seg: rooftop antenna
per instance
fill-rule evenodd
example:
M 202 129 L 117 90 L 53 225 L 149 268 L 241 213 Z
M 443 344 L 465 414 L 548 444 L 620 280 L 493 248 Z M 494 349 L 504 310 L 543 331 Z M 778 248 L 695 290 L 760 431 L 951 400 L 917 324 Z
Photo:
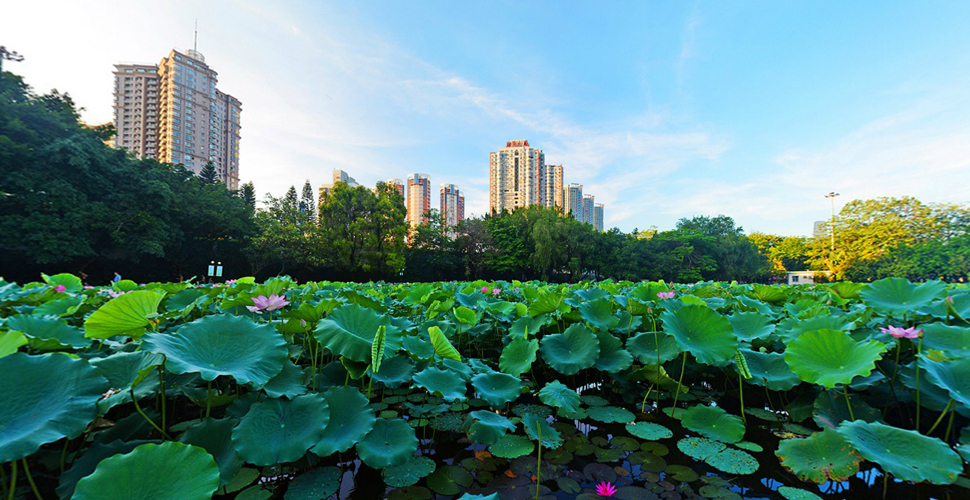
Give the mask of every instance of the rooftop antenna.
M 197 53 L 197 40 L 198 28 L 197 30 L 198 24 L 197 19 L 196 17 L 195 23 L 194 42 L 194 46 L 193 50 Z

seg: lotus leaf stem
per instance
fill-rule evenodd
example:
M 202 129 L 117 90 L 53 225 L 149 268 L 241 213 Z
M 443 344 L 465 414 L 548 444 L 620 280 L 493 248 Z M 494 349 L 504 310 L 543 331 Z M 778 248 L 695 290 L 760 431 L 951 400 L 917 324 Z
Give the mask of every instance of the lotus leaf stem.
M 671 417 L 673 417 L 676 411 L 680 390 L 682 387 L 682 379 L 684 374 L 684 370 L 686 363 L 686 356 L 687 352 L 684 350 L 682 358 L 682 366 L 675 395 L 675 399 L 673 405 L 671 413 Z
M 539 488 L 541 480 L 541 451 L 542 447 L 541 434 L 541 424 L 538 423 L 538 416 L 537 419 L 538 443 L 537 442 L 538 448 L 537 468 L 536 475 L 536 500 L 538 500 L 539 494 Z
M 206 407 L 205 418 L 209 418 L 210 414 L 211 406 L 211 401 L 212 381 L 210 380 L 207 385 L 207 392 Z
M 855 420 L 848 394 L 849 390 L 849 386 L 843 383 L 843 394 L 845 398 L 849 414 L 852 421 Z
M 17 479 L 17 461 L 15 460 L 11 462 L 11 479 L 7 500 L 14 500 L 15 496 L 16 487 Z
M 144 419 L 166 439 L 171 440 L 171 437 L 167 435 L 167 433 L 151 420 L 143 411 L 140 407 L 137 399 L 134 394 L 133 387 L 129 388 L 132 400 L 134 404 L 136 410 Z
M 645 403 L 647 399 L 651 393 L 655 385 L 656 384 L 652 383 L 645 395 L 641 404 L 641 413 L 645 413 Z
M 37 500 L 43 500 L 43 499 L 39 492 L 30 472 L 27 461 L 26 457 L 22 458 L 25 474 L 32 491 Z
M 161 406 L 161 427 L 163 431 L 167 428 L 166 423 L 166 396 L 165 392 L 164 369 L 164 363 L 159 365 L 159 380 L 160 384 Z
M 654 323 L 653 328 L 655 336 L 655 343 L 657 350 L 657 363 L 656 378 L 658 387 L 658 391 L 656 395 L 655 403 L 655 407 L 659 410 L 660 406 L 659 403 L 659 398 L 661 390 L 660 385 L 660 374 L 661 364 L 660 359 L 659 332 L 657 332 Z M 653 320 L 651 316 L 651 321 L 653 324 Z
M 954 421 L 954 417 L 956 413 L 956 411 L 952 411 L 951 410 L 950 415 L 944 441 L 949 442 L 950 437 L 950 433 L 952 429 Z
M 884 471 L 884 476 L 883 485 L 882 496 L 883 500 L 885 500 L 887 495 L 887 490 L 889 473 Z
M 920 338 L 917 346 L 916 361 L 916 376 L 915 380 L 916 390 L 916 425 L 915 425 L 917 432 L 919 432 L 920 426 L 921 407 L 920 378 L 920 370 L 919 363 L 921 356 L 922 335 Z
M 743 378 L 739 373 L 739 390 L 740 396 L 741 416 L 744 423 L 746 424 L 747 422 L 746 416 L 744 410 L 744 406 L 743 383 Z
M 938 418 L 927 432 L 928 435 L 933 433 L 933 432 L 941 422 L 946 414 L 951 409 L 954 404 L 954 400 L 951 398 L 948 402 L 943 411 Z
M 64 472 L 66 455 L 68 447 L 70 440 L 65 437 L 65 441 L 60 457 L 60 472 L 62 473 Z

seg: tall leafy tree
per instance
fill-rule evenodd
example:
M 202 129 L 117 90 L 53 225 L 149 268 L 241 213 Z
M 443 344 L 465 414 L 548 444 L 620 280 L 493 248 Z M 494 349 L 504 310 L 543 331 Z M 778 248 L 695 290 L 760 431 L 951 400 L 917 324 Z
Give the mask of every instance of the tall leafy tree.
M 254 212 L 256 208 L 256 194 L 255 187 L 251 181 L 242 185 L 239 191 L 239 196 L 245 203 L 250 209 L 250 213 Z
M 317 209 L 314 197 L 313 189 L 308 179 L 303 186 L 302 193 L 299 205 L 299 208 L 305 220 L 311 223 L 315 223 L 317 219 Z

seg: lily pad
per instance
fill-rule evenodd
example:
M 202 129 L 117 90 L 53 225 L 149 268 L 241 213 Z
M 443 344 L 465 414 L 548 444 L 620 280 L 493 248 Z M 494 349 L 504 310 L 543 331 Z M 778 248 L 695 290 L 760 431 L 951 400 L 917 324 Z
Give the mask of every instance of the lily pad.
M 349 303 L 334 309 L 326 319 L 322 319 L 313 333 L 315 338 L 333 352 L 357 362 L 368 363 L 372 361 L 372 344 L 380 326 L 385 326 L 385 341 L 384 358 L 390 358 L 401 348 L 402 340 L 400 329 L 392 324 L 390 317 L 357 304 Z
M 946 288 L 945 284 L 939 281 L 931 281 L 918 286 L 914 285 L 907 279 L 891 277 L 879 280 L 869 284 L 866 288 L 860 291 L 860 295 L 865 303 L 878 311 L 892 315 L 901 315 L 927 305 L 934 299 L 942 296 Z
M 717 366 L 723 366 L 733 359 L 738 345 L 738 339 L 730 322 L 726 318 L 707 306 L 693 305 L 685 305 L 675 312 L 666 311 L 660 315 L 665 331 L 672 335 L 680 348 L 691 353 L 700 363 Z
M 693 458 L 701 460 L 722 471 L 734 474 L 752 474 L 758 469 L 759 465 L 756 459 L 745 451 L 728 448 L 722 443 L 704 438 L 691 437 L 682 439 L 678 443 L 678 448 L 683 452 Z
M 307 450 L 321 439 L 329 419 L 329 408 L 326 401 L 320 395 L 311 394 L 296 397 L 292 400 L 280 399 L 272 399 L 254 404 L 232 432 L 232 440 L 240 456 L 248 463 L 261 466 L 295 461 L 304 456 Z
M 436 468 L 435 462 L 426 456 L 417 456 L 402 465 L 390 466 L 383 469 L 383 476 L 386 484 L 393 488 L 399 488 L 414 485 L 421 479 L 434 472 Z
M 628 410 L 613 406 L 604 406 L 600 407 L 591 407 L 587 408 L 587 415 L 591 419 L 606 423 L 625 423 L 632 422 L 635 418 L 634 414 Z
M 925 436 L 915 431 L 902 429 L 878 423 L 869 423 L 861 421 L 842 423 L 838 431 L 865 459 L 879 464 L 883 470 L 900 479 L 917 482 L 928 482 L 941 485 L 952 484 L 963 470 L 963 463 L 958 454 L 940 439 Z
M 862 458 L 856 450 L 835 430 L 827 428 L 807 438 L 799 439 L 787 439 L 780 441 L 776 453 L 780 459 L 783 466 L 794 474 L 802 481 L 811 481 L 821 484 L 831 481 L 841 482 L 851 477 L 858 472 Z
M 427 484 L 430 489 L 438 494 L 447 495 L 457 495 L 462 489 L 470 486 L 474 479 L 472 475 L 465 469 L 459 466 L 451 465 L 447 465 L 437 468 L 427 479 Z
M 288 484 L 284 500 L 318 500 L 328 498 L 339 490 L 342 473 L 339 467 L 329 466 L 314 469 L 303 473 L 298 476 Z
M 516 400 L 521 393 L 524 386 L 519 378 L 508 374 L 495 372 L 476 374 L 472 378 L 472 385 L 481 398 L 487 402 L 494 408 L 500 408 L 507 403 Z
M 559 408 L 567 412 L 574 413 L 580 411 L 580 395 L 574 390 L 563 384 L 557 380 L 546 384 L 538 394 L 540 400 L 547 405 Z
M 450 370 L 445 370 L 435 367 L 429 367 L 416 374 L 413 378 L 413 383 L 415 386 L 425 388 L 431 393 L 442 398 L 446 401 L 465 401 L 467 388 L 463 379 L 454 375 Z
M 681 421 L 683 426 L 709 438 L 728 443 L 733 443 L 741 440 L 745 432 L 745 427 L 741 418 L 728 413 L 720 407 L 692 406 L 684 412 Z
M 220 484 L 218 467 L 212 456 L 202 448 L 170 441 L 160 445 L 145 444 L 124 455 L 115 455 L 100 462 L 94 472 L 77 483 L 72 500 L 209 500 Z
M 778 488 L 778 492 L 787 500 L 822 500 L 822 498 L 812 492 L 788 486 L 782 486 Z
M 489 447 L 489 451 L 495 456 L 500 458 L 513 459 L 521 456 L 531 454 L 535 449 L 535 443 L 524 436 L 516 435 L 505 435 Z
M 625 426 L 626 430 L 631 434 L 642 439 L 656 441 L 654 440 L 667 439 L 673 437 L 673 432 L 665 426 L 659 424 L 648 422 L 638 422 L 634 423 L 630 423 Z
M 785 360 L 794 372 L 804 381 L 821 385 L 831 389 L 840 384 L 849 384 L 855 376 L 868 376 L 875 367 L 875 363 L 886 350 L 886 346 L 878 341 L 857 342 L 844 331 L 822 329 L 808 332 L 791 341 L 785 353 Z
M 546 335 L 542 339 L 540 346 L 540 351 L 545 362 L 559 373 L 566 375 L 573 375 L 584 369 L 592 367 L 598 358 L 600 350 L 598 340 L 595 334 L 582 324 L 574 323 L 561 334 Z
M 355 388 L 348 386 L 335 386 L 322 395 L 329 409 L 329 420 L 320 439 L 310 451 L 321 457 L 326 457 L 333 454 L 347 451 L 371 431 L 376 420 L 374 412 L 369 406 L 369 400 Z
M 496 413 L 485 410 L 478 410 L 469 414 L 468 429 L 469 438 L 475 443 L 488 445 L 493 444 L 506 435 L 508 431 L 514 431 L 516 426 L 512 421 L 505 417 Z
M 527 340 L 517 338 L 507 345 L 503 350 L 499 360 L 499 367 L 502 372 L 518 377 L 523 373 L 529 371 L 533 362 L 536 360 L 539 347 L 539 341 L 535 339 Z
M 409 426 L 405 420 L 399 419 L 390 420 L 384 419 L 377 419 L 373 428 L 362 441 L 357 444 L 358 455 L 365 464 L 376 469 L 382 469 L 389 466 L 404 464 L 409 461 L 417 449 L 418 441 L 413 429 Z

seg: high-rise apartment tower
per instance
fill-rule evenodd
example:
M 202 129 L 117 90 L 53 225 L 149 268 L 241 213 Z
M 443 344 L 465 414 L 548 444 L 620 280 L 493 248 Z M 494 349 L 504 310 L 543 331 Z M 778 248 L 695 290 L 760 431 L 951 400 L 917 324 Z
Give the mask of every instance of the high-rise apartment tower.
M 321 185 L 318 189 L 318 204 L 322 204 L 326 199 L 336 184 L 340 182 L 346 183 L 349 188 L 358 187 L 360 186 L 354 178 L 349 176 L 348 172 L 338 169 L 334 169 L 332 172 L 332 183 Z
M 601 232 L 604 231 L 604 204 L 600 203 L 595 203 L 593 210 L 593 221 L 592 223 L 595 229 Z
M 441 214 L 444 218 L 444 229 L 448 235 L 454 236 L 456 227 L 464 218 L 464 196 L 455 184 L 441 184 L 440 189 L 440 210 Z
M 428 222 L 425 214 L 431 207 L 431 198 L 430 177 L 426 174 L 415 173 L 408 176 L 407 181 L 407 221 L 411 227 L 425 224 Z
M 594 195 L 584 194 L 582 201 L 582 217 L 578 220 L 589 224 L 593 224 L 593 212 L 595 203 L 595 199 Z
M 498 151 L 490 153 L 490 210 L 497 213 L 503 210 L 511 211 L 517 208 L 535 205 L 548 206 L 545 157 L 542 151 L 531 147 L 527 140 L 508 141 L 506 146 Z
M 551 207 L 564 208 L 563 174 L 563 165 L 547 165 L 546 186 L 547 198 L 545 206 Z
M 574 219 L 582 221 L 583 209 L 583 185 L 573 183 L 565 187 L 563 191 L 563 208 L 564 214 L 573 217 Z

